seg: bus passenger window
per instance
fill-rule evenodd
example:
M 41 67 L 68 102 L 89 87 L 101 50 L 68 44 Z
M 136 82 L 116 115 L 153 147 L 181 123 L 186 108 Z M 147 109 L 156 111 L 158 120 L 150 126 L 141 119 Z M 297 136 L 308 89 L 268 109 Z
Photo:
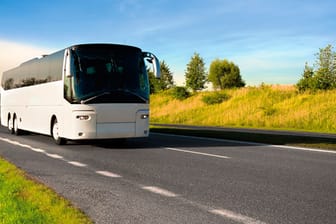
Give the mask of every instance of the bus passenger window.
M 89 75 L 93 75 L 97 72 L 96 71 L 95 67 L 88 67 L 86 70 L 86 74 Z
M 112 65 L 111 63 L 107 63 L 105 66 L 108 73 L 111 73 L 112 71 L 113 66 Z

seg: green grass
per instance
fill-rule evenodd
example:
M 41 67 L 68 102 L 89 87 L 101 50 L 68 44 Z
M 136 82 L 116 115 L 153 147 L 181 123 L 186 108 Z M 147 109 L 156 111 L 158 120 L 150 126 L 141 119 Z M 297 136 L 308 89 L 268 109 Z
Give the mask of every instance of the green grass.
M 259 87 L 249 87 L 238 89 L 220 91 L 222 94 L 227 96 L 223 102 L 216 104 L 207 104 L 201 100 L 214 93 L 210 92 L 199 92 L 184 100 L 180 100 L 174 99 L 168 91 L 155 94 L 151 96 L 151 122 L 156 123 L 181 124 L 228 127 L 238 127 L 282 130 L 292 130 L 316 132 L 329 133 L 336 133 L 336 91 L 324 91 L 313 93 L 298 93 L 293 86 L 271 86 L 263 85 Z
M 88 217 L 78 209 L 72 206 L 70 202 L 59 196 L 54 192 L 48 188 L 26 176 L 24 172 L 16 168 L 15 166 L 0 158 L 0 224 L 19 224 L 31 223 L 38 224 L 46 223 L 50 224 L 55 223 L 65 223 L 69 224 L 84 223 L 92 223 Z

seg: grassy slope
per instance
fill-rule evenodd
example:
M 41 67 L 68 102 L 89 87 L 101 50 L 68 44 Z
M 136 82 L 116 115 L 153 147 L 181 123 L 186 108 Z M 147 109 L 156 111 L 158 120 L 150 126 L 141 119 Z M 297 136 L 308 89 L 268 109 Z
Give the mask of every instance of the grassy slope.
M 50 223 L 48 224 L 57 223 L 67 223 L 71 224 L 80 223 L 92 223 L 81 211 L 71 206 L 70 202 L 60 197 L 51 190 L 41 184 L 35 182 L 26 177 L 24 173 L 13 165 L 0 158 L 0 223 Z
M 206 92 L 198 93 L 187 99 L 182 101 L 176 100 L 167 92 L 151 95 L 151 122 L 162 123 L 184 124 L 197 125 L 256 128 L 273 129 L 296 130 L 331 133 L 336 133 L 336 91 L 329 91 L 323 92 L 298 94 L 293 86 L 263 86 L 259 87 L 250 87 L 232 90 L 223 91 L 231 97 L 221 104 L 211 105 L 207 105 L 202 101 L 202 97 L 212 93 Z

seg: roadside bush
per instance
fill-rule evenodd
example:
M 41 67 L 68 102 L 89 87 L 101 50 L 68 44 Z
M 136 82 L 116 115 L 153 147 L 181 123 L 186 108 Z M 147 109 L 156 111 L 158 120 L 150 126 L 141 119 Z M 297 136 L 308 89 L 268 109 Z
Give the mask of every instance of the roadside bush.
M 299 92 L 312 91 L 314 92 L 318 90 L 327 90 L 336 89 L 336 53 L 333 49 L 333 45 L 327 45 L 327 47 L 320 49 L 320 52 L 316 54 L 317 58 L 316 57 L 315 68 L 310 66 L 306 63 L 302 77 L 296 85 Z
M 174 86 L 176 87 L 173 87 L 170 91 L 171 96 L 175 99 L 182 100 L 187 99 L 190 95 L 190 94 L 187 89 L 186 87 Z
M 208 105 L 219 104 L 229 99 L 230 97 L 229 95 L 223 92 L 213 92 L 213 93 L 203 96 L 202 99 L 203 102 Z

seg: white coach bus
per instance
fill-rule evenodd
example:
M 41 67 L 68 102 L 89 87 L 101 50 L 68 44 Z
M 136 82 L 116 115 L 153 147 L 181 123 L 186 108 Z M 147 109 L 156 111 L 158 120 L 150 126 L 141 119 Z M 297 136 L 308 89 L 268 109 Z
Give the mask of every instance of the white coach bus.
M 154 75 L 158 78 L 160 77 L 160 65 L 158 60 L 152 53 L 142 52 L 139 48 L 125 45 L 105 44 L 82 44 L 70 47 L 49 55 L 27 61 L 15 68 L 3 73 L 1 83 L 1 124 L 9 129 L 11 134 L 19 134 L 23 130 L 52 136 L 57 144 L 64 144 L 67 140 L 96 139 L 127 138 L 145 137 L 149 136 L 149 81 L 145 63 L 146 58 L 153 66 Z

